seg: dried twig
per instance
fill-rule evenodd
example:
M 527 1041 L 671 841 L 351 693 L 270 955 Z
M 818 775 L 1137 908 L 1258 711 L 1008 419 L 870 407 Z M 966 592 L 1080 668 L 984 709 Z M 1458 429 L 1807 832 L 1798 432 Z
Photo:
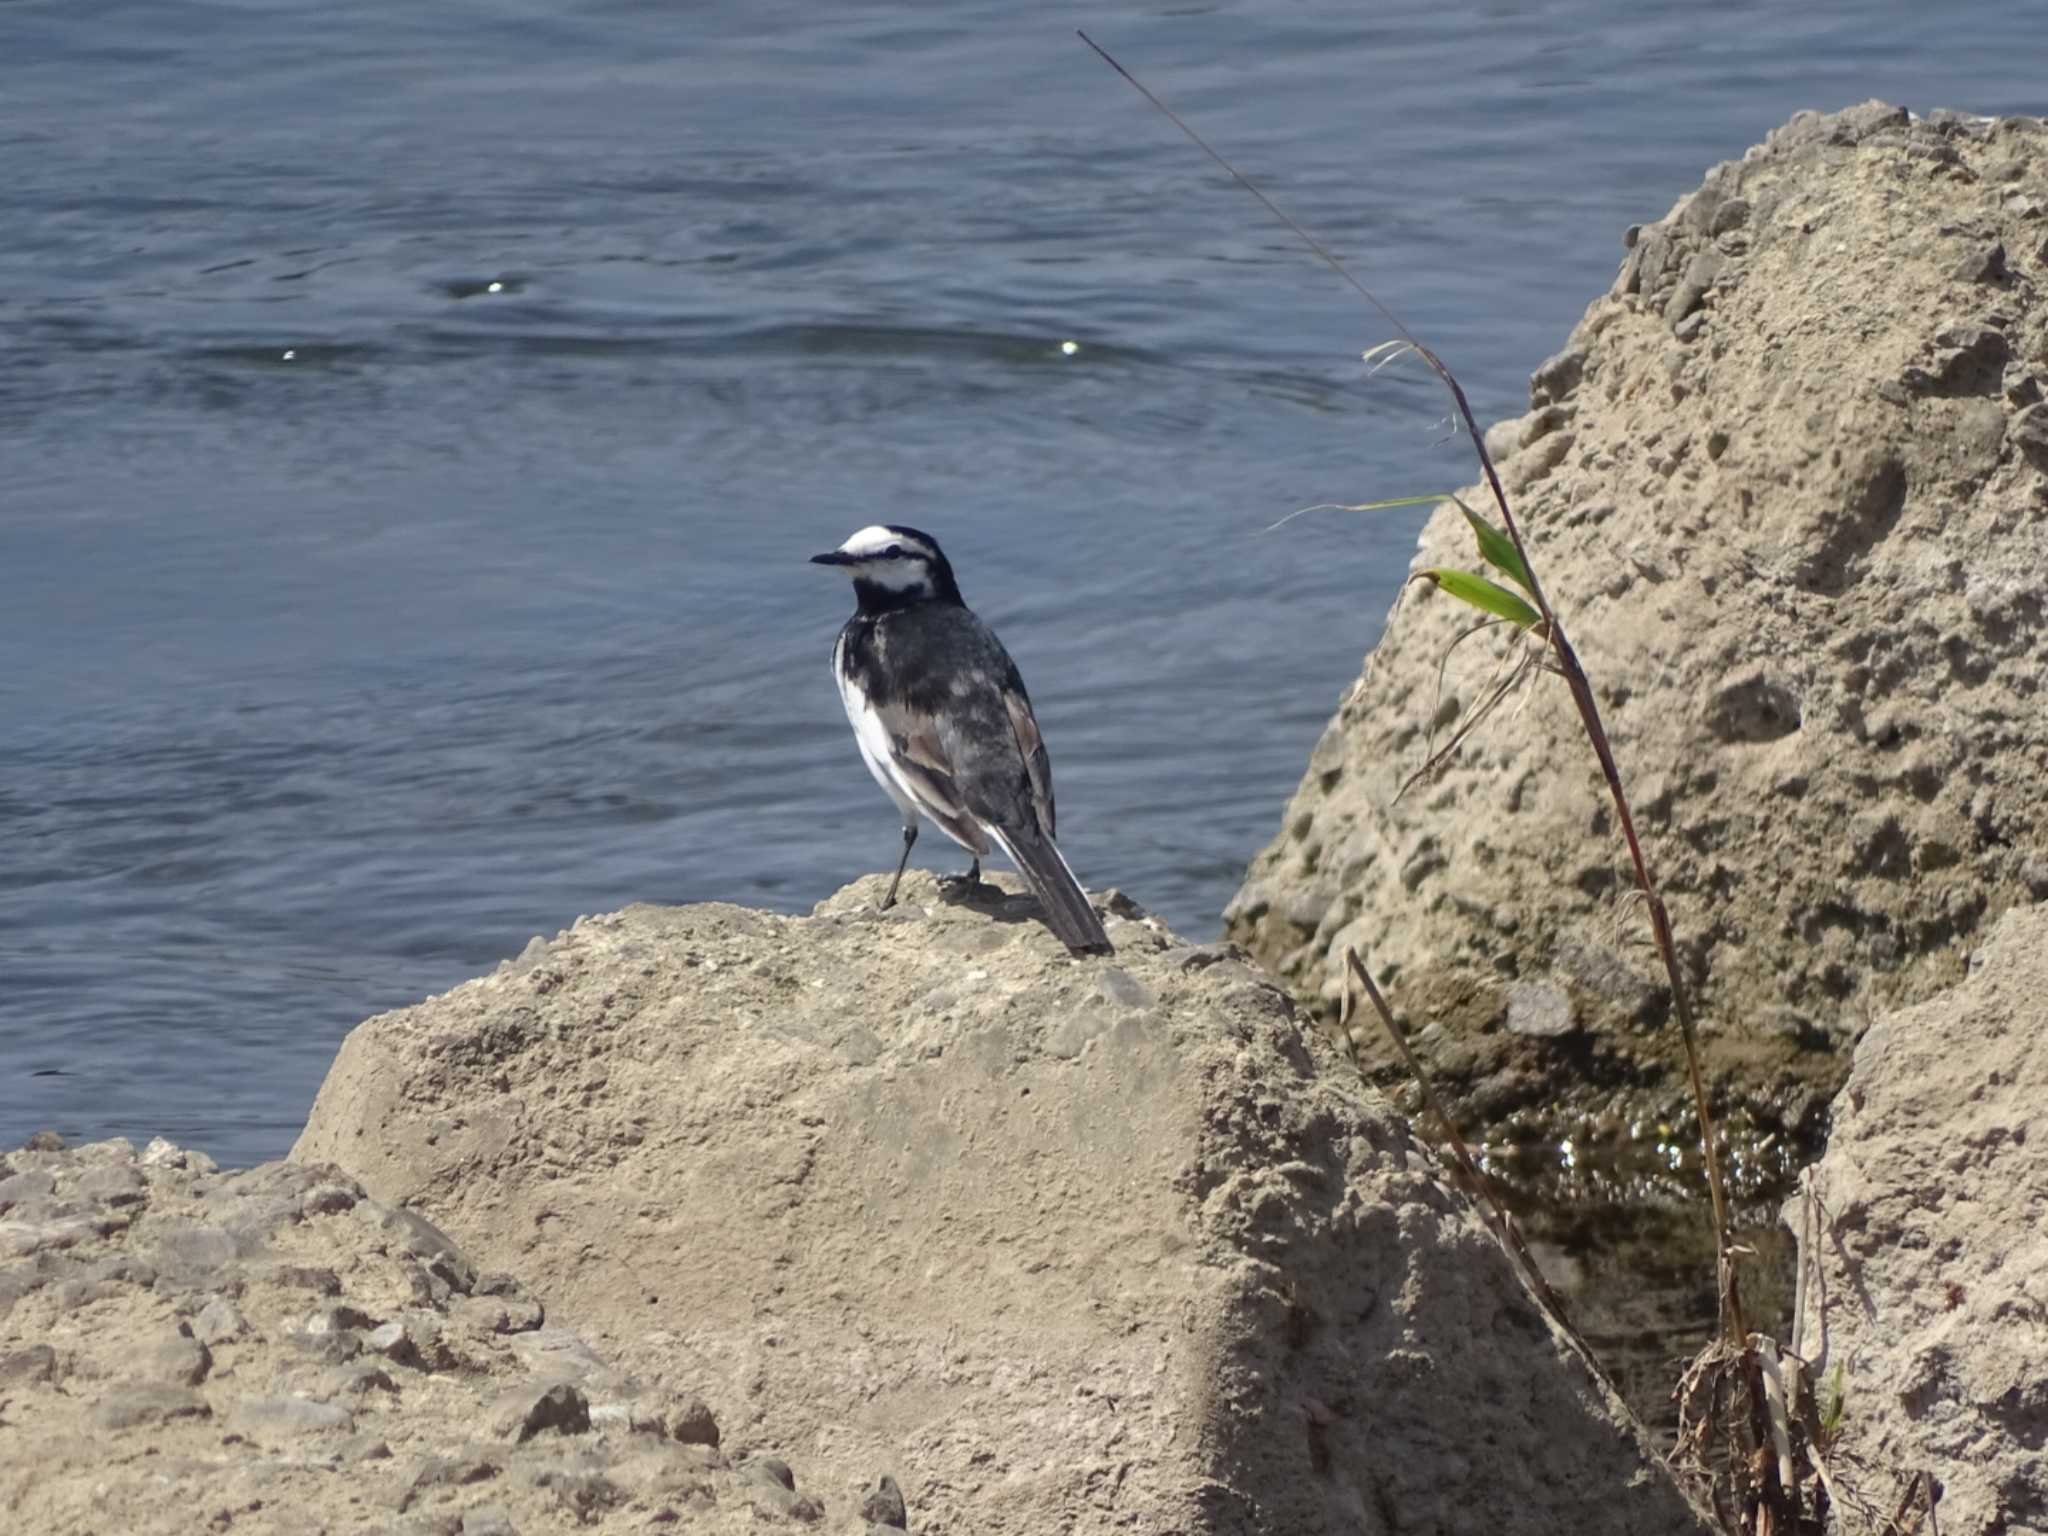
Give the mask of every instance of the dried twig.
M 1606 1379 L 1592 1349 L 1574 1325 L 1561 1298 L 1553 1290 L 1530 1253 L 1512 1216 L 1500 1203 L 1473 1156 L 1457 1124 L 1436 1091 L 1432 1078 L 1409 1044 L 1393 1014 L 1355 949 L 1346 949 L 1347 976 L 1356 979 L 1373 1004 L 1383 1026 L 1421 1088 L 1426 1105 L 1439 1122 L 1467 1182 L 1491 1215 L 1493 1228 L 1512 1261 L 1520 1268 L 1530 1289 L 1597 1378 Z M 1348 979 L 1344 991 L 1346 1015 L 1351 1010 Z
M 1777 1483 L 1786 1512 L 1796 1521 L 1799 1513 L 1798 1486 L 1794 1465 L 1785 1387 L 1780 1368 L 1776 1342 L 1764 1336 L 1755 1336 L 1752 1340 L 1764 1389 L 1765 1410 L 1776 1461 Z
M 1529 674 L 1533 664 L 1527 651 L 1521 651 L 1513 668 L 1495 682 L 1480 703 L 1462 712 L 1451 738 L 1439 748 L 1433 744 L 1434 718 L 1432 714 L 1431 743 L 1424 763 L 1403 780 L 1393 796 L 1397 801 L 1418 783 L 1434 775 L 1450 758 L 1467 737 L 1491 716 Z M 1507 621 L 1490 619 L 1462 632 L 1452 641 L 1452 650 L 1464 640 Z M 1441 694 L 1443 671 L 1449 660 L 1448 650 L 1439 666 L 1438 690 Z
M 1894 1511 L 1884 1528 L 1884 1536 L 1908 1536 L 1919 1524 L 1918 1513 L 1914 1506 L 1924 1490 L 1927 1502 L 1926 1508 L 1931 1516 L 1933 1506 L 1932 1479 L 1925 1471 L 1914 1472 L 1906 1482 Z M 1914 1517 L 1912 1527 L 1905 1524 L 1909 1515 Z

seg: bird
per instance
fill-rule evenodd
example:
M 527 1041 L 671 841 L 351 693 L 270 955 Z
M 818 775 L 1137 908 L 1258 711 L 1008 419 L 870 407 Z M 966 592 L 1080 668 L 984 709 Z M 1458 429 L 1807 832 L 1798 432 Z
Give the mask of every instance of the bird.
M 1113 952 L 1103 925 L 1055 842 L 1055 806 L 1050 761 L 1021 676 L 999 638 L 965 604 L 951 566 L 932 535 L 900 525 L 872 525 L 856 531 L 837 548 L 811 557 L 813 563 L 843 568 L 852 578 L 857 608 L 834 642 L 832 669 L 864 762 L 903 816 L 902 855 L 880 907 L 891 907 L 924 816 L 975 857 L 961 884 L 978 884 L 981 859 L 997 847 L 1020 869 L 1039 900 L 1048 926 L 1076 955 Z

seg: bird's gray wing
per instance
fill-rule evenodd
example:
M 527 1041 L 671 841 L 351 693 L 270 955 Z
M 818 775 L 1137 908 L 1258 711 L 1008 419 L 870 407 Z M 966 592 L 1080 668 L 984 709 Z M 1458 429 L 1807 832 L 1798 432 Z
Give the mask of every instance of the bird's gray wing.
M 870 706 L 889 737 L 891 767 L 923 811 L 960 844 L 982 854 L 989 850 L 989 840 L 964 803 L 952 754 L 949 750 L 945 734 L 933 716 L 901 701 Z
M 1033 804 L 1043 831 L 1048 838 L 1056 837 L 1056 814 L 1049 756 L 1045 747 L 1028 698 L 1019 684 L 1003 690 L 1003 701 L 1024 762 Z

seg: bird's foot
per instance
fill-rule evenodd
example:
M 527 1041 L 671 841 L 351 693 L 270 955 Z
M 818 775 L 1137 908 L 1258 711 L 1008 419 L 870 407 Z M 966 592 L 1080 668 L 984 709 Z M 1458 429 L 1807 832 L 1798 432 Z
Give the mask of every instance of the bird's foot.
M 972 900 L 1001 894 L 1000 888 L 981 881 L 978 859 L 967 872 L 956 874 L 942 874 L 935 877 L 943 900 L 954 901 Z

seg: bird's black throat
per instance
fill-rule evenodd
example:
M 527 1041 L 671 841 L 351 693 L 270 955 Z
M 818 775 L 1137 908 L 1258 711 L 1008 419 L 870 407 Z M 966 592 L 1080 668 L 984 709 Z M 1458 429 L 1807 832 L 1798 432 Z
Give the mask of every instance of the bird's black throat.
M 892 588 L 856 577 L 853 582 L 858 611 L 863 615 L 873 616 L 902 611 L 927 604 L 961 607 L 964 601 L 950 568 L 942 558 L 924 563 L 927 581 L 907 588 Z

